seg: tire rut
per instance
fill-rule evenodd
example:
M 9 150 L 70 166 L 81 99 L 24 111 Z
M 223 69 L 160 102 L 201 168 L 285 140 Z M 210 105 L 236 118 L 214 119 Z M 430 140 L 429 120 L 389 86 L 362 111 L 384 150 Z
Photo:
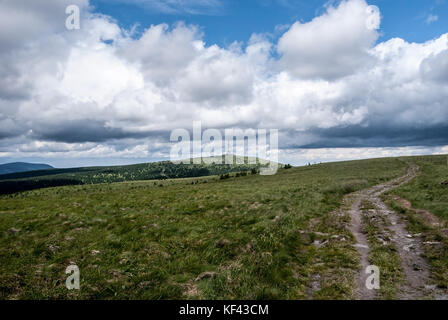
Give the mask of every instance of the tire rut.
M 376 214 L 384 216 L 388 219 L 391 224 L 389 228 L 393 231 L 394 235 L 392 240 L 400 257 L 402 269 L 405 281 L 399 285 L 399 299 L 418 299 L 430 297 L 434 293 L 433 288 L 431 292 L 429 266 L 426 260 L 422 257 L 421 240 L 418 236 L 409 235 L 406 229 L 406 222 L 401 219 L 393 210 L 390 210 L 380 197 L 384 193 L 410 181 L 417 176 L 419 169 L 417 165 L 410 163 L 405 175 L 385 183 L 347 195 L 344 199 L 344 203 L 352 203 L 348 212 L 351 218 L 351 222 L 348 228 L 354 236 L 356 242 L 355 246 L 359 254 L 361 270 L 356 276 L 355 282 L 356 286 L 355 294 L 357 299 L 362 300 L 374 300 L 376 297 L 376 291 L 367 289 L 365 283 L 368 275 L 365 272 L 366 268 L 370 265 L 369 260 L 370 249 L 368 240 L 364 232 L 362 220 L 363 214 L 361 207 L 363 200 L 368 201 L 374 205 Z

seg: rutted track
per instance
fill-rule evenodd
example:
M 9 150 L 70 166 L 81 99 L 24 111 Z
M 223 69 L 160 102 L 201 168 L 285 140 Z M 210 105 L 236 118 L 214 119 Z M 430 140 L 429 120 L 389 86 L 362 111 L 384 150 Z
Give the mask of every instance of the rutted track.
M 351 218 L 351 222 L 348 228 L 352 233 L 356 241 L 355 245 L 360 256 L 360 261 L 361 269 L 356 278 L 356 298 L 360 300 L 372 300 L 376 298 L 376 294 L 375 290 L 370 290 L 366 288 L 365 282 L 368 275 L 364 273 L 369 264 L 369 243 L 363 229 L 362 218 L 363 212 L 361 208 L 361 202 L 366 201 L 372 203 L 376 214 L 386 217 L 391 224 L 390 228 L 394 234 L 391 240 L 395 246 L 400 257 L 402 270 L 404 275 L 405 281 L 399 285 L 399 299 L 415 299 L 430 298 L 435 293 L 431 291 L 429 265 L 422 256 L 421 241 L 419 237 L 409 235 L 406 229 L 406 222 L 401 219 L 394 211 L 389 209 L 380 197 L 384 193 L 410 181 L 417 176 L 419 169 L 417 165 L 410 163 L 405 175 L 385 183 L 347 195 L 344 200 L 344 203 L 352 203 L 348 212 Z

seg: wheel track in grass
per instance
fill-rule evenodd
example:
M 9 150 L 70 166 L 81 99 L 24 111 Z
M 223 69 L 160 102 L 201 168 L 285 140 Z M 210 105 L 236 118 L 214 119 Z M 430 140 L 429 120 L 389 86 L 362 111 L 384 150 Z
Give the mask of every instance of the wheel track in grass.
M 351 203 L 350 208 L 346 212 L 350 215 L 351 221 L 348 228 L 353 235 L 356 243 L 355 246 L 359 254 L 361 270 L 355 275 L 355 297 L 359 300 L 373 300 L 377 298 L 376 291 L 367 289 L 365 284 L 368 276 L 365 272 L 366 268 L 370 265 L 369 258 L 370 249 L 368 240 L 362 222 L 363 215 L 362 202 L 367 201 L 373 204 L 377 215 L 384 216 L 390 223 L 390 228 L 394 234 L 391 241 L 395 246 L 400 257 L 401 267 L 403 273 L 404 279 L 403 283 L 398 284 L 398 299 L 421 299 L 434 297 L 435 292 L 430 279 L 430 268 L 428 262 L 423 258 L 422 241 L 418 236 L 409 235 L 406 226 L 406 222 L 395 212 L 387 207 L 387 205 L 381 200 L 381 195 L 401 185 L 409 182 L 418 175 L 419 167 L 412 163 L 408 163 L 408 168 L 405 175 L 382 184 L 347 195 L 344 199 L 344 203 Z

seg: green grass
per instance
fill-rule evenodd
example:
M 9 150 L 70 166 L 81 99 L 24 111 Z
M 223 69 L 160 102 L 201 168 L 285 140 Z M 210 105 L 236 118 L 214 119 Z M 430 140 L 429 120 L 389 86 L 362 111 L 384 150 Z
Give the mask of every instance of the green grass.
M 421 174 L 415 179 L 409 183 L 398 188 L 393 193 L 398 195 L 410 201 L 413 207 L 428 210 L 443 220 L 448 222 L 448 185 L 440 184 L 443 182 L 448 181 L 448 156 L 443 156 L 417 157 L 408 158 L 421 167 Z
M 30 191 L 18 194 L 0 196 L 0 298 L 5 299 L 299 299 L 309 297 L 309 285 L 314 274 L 320 276 L 319 290 L 310 294 L 315 299 L 348 299 L 353 297 L 353 274 L 358 271 L 358 259 L 352 238 L 345 227 L 348 217 L 329 214 L 339 206 L 344 194 L 388 180 L 404 174 L 406 165 L 397 159 L 370 160 L 327 164 L 281 170 L 274 176 L 251 175 L 221 180 L 217 177 L 155 181 L 145 181 L 61 187 Z M 65 268 L 71 263 L 77 263 L 81 273 L 81 290 L 68 291 L 65 287 Z M 210 277 L 195 281 L 203 272 L 213 272 Z M 315 241 L 325 243 L 321 247 L 315 246 Z

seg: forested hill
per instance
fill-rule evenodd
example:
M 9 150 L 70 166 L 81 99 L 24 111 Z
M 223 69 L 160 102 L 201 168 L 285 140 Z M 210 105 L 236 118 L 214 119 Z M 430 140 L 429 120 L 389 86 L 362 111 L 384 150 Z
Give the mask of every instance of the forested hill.
M 262 166 L 260 163 L 254 164 L 249 164 L 247 158 L 244 158 L 243 164 L 222 164 L 220 160 L 209 164 L 204 163 L 198 164 L 175 163 L 168 161 L 130 165 L 123 166 L 93 167 L 61 169 L 41 170 L 0 175 L 0 193 L 2 194 L 53 186 L 85 184 L 109 183 L 118 182 L 144 180 L 158 180 L 218 175 L 235 172 L 244 172 L 253 170 L 257 170 Z

